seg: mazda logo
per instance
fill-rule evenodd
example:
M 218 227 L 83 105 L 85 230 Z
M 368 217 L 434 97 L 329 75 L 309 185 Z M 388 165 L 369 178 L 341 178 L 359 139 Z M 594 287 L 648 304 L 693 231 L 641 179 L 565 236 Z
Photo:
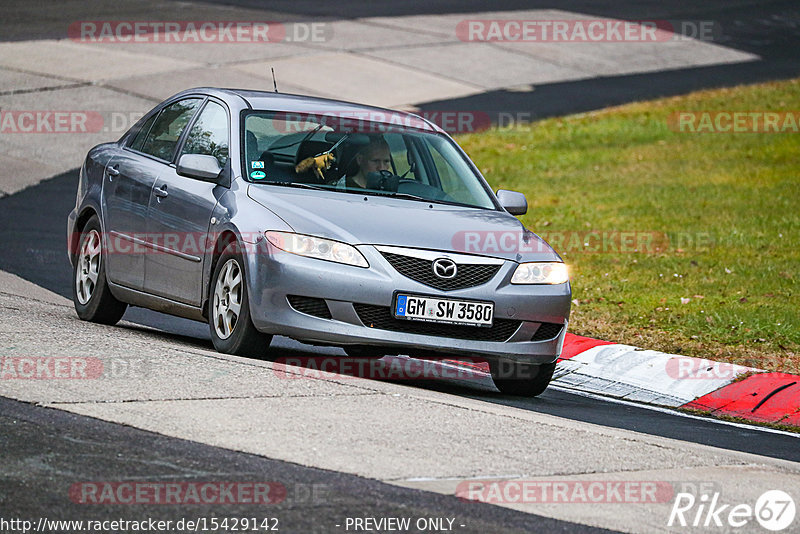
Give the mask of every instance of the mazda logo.
M 457 273 L 457 266 L 455 262 L 447 258 L 441 258 L 433 261 L 432 267 L 434 274 L 438 277 L 444 279 L 451 279 L 455 277 Z

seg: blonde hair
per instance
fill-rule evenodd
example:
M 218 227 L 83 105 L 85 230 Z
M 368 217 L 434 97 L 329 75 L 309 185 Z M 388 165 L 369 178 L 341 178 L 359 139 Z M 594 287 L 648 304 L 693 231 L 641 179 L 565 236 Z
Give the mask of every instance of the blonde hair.
M 361 155 L 366 157 L 370 154 L 378 150 L 386 149 L 385 150 L 390 152 L 390 148 L 388 142 L 381 136 L 377 136 L 375 137 L 370 137 L 369 143 L 358 150 L 357 155 Z

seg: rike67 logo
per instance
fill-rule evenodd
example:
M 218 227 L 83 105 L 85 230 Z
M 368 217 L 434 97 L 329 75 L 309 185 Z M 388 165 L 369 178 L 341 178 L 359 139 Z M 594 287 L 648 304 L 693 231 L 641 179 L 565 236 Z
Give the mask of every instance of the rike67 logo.
M 667 525 L 685 527 L 718 527 L 728 529 L 742 527 L 755 520 L 764 528 L 771 531 L 783 531 L 793 524 L 796 513 L 796 505 L 791 496 L 782 490 L 769 490 L 762 494 L 756 501 L 754 506 L 744 503 L 733 505 L 720 503 L 720 493 L 704 494 L 698 498 L 690 493 L 677 493 Z

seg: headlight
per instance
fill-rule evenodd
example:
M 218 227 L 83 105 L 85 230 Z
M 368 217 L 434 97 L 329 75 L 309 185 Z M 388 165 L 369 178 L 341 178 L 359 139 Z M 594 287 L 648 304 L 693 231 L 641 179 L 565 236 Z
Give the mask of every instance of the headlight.
M 569 279 L 567 266 L 563 263 L 554 263 L 533 262 L 519 264 L 514 273 L 511 280 L 511 284 L 561 284 L 567 282 Z
M 284 251 L 302 256 L 314 258 L 361 267 L 369 267 L 368 262 L 355 247 L 341 242 L 305 235 L 287 232 L 267 231 L 264 235 L 272 245 Z

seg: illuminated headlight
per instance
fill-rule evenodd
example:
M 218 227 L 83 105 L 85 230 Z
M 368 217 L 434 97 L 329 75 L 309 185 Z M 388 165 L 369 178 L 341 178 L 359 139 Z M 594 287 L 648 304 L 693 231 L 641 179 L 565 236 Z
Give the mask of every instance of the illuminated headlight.
M 567 266 L 563 263 L 555 263 L 533 262 L 519 264 L 511 279 L 511 284 L 561 284 L 567 282 L 569 279 Z
M 305 235 L 287 232 L 267 231 L 264 235 L 272 245 L 284 251 L 298 255 L 361 267 L 369 267 L 368 262 L 356 248 L 348 244 L 336 241 Z

